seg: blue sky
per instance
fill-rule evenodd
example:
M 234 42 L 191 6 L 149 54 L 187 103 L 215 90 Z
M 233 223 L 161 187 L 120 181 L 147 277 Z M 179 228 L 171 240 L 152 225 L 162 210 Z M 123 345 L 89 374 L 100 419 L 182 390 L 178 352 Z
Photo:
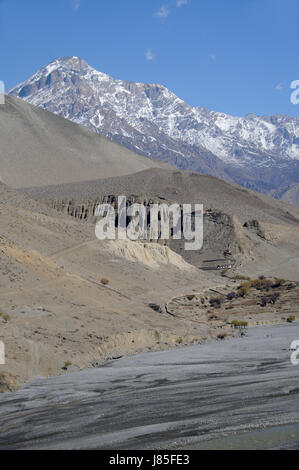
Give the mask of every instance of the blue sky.
M 86 0 L 0 0 L 0 80 L 4 81 L 7 89 L 25 79 L 41 67 L 57 57 L 73 55 L 84 58 L 91 66 L 116 78 L 132 81 L 162 83 L 191 105 L 203 107 L 235 115 L 244 115 L 251 112 L 258 114 L 287 114 L 298 116 L 299 106 L 290 102 L 292 80 L 299 80 L 299 0 Z

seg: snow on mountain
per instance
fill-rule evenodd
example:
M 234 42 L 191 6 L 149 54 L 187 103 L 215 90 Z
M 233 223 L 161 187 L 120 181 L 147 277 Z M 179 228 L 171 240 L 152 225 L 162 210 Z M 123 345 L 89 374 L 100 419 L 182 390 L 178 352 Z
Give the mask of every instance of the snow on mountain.
M 154 84 L 133 83 L 115 79 L 90 67 L 85 61 L 76 57 L 67 57 L 55 60 L 8 92 L 33 104 L 90 128 L 144 155 L 169 162 L 183 169 L 190 169 L 230 179 L 249 187 L 266 192 L 275 186 L 276 172 L 283 171 L 282 180 L 283 184 L 287 184 L 299 175 L 299 119 L 286 116 L 262 116 L 248 115 L 244 117 L 235 117 L 198 107 L 191 107 L 162 85 Z

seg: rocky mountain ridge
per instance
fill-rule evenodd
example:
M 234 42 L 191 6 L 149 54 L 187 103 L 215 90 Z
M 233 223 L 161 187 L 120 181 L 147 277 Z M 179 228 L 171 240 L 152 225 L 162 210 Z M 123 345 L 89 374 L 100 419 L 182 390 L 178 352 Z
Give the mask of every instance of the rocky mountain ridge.
M 141 154 L 170 163 L 181 169 L 190 169 L 233 181 L 244 186 L 282 199 L 286 197 L 288 202 L 299 203 L 299 192 L 297 184 L 299 180 L 299 118 L 280 115 L 270 116 L 258 116 L 251 114 L 244 117 L 236 117 L 198 107 L 191 107 L 164 86 L 156 84 L 134 83 L 115 79 L 90 67 L 84 60 L 76 57 L 67 57 L 54 60 L 25 81 L 12 89 L 9 93 L 70 120 L 88 127 Z

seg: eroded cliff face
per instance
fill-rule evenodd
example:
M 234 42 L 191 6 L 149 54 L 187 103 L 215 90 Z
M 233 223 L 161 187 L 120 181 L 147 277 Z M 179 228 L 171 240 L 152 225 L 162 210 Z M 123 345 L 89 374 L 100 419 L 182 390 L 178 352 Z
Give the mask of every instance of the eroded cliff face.
M 94 223 L 96 219 L 94 215 L 97 206 L 103 202 L 101 201 L 89 201 L 79 202 L 72 200 L 50 200 L 45 202 L 48 206 L 54 209 L 64 213 L 64 214 L 69 215 L 83 221 Z
M 76 218 L 77 219 L 91 223 L 95 223 L 99 219 L 95 215 L 95 211 L 99 204 L 109 204 L 114 208 L 117 214 L 118 204 L 118 196 L 114 195 L 107 195 L 93 200 L 86 200 L 62 199 L 54 199 L 46 200 L 45 204 L 54 209 Z M 166 202 L 164 198 L 154 198 L 143 196 L 133 195 L 126 197 L 128 207 L 135 203 L 143 204 L 147 208 L 148 212 L 151 204 L 161 204 Z M 130 220 L 128 216 L 127 221 L 127 226 Z
M 185 251 L 185 239 L 177 240 L 170 239 L 166 240 L 158 239 L 157 243 L 167 246 L 180 255 L 189 263 L 199 267 L 203 267 L 207 269 L 213 269 L 226 266 L 232 269 L 235 265 L 237 260 L 244 258 L 253 258 L 252 251 L 253 243 L 247 230 L 243 228 L 238 218 L 225 213 L 219 210 L 207 210 L 204 214 L 204 241 L 202 249 L 197 251 Z M 118 205 L 118 197 L 111 194 L 91 200 L 85 200 L 65 199 L 57 200 L 53 199 L 45 201 L 47 205 L 56 210 L 87 223 L 95 224 L 99 218 L 95 215 L 96 209 L 99 204 L 109 204 L 115 209 L 116 217 L 116 227 L 118 223 L 117 215 Z M 135 203 L 143 204 L 147 210 L 148 240 L 150 239 L 149 235 L 150 227 L 150 206 L 153 204 L 166 204 L 171 205 L 171 203 L 164 198 L 160 197 L 155 198 L 144 195 L 131 195 L 126 198 L 128 207 Z M 203 263 L 206 258 L 216 259 L 210 264 L 203 266 Z M 226 250 L 230 250 L 231 256 L 227 258 L 223 257 Z M 192 230 L 195 230 L 194 221 L 194 211 L 192 214 Z M 132 218 L 127 216 L 127 227 Z M 161 227 L 159 224 L 159 238 L 161 234 Z M 181 210 L 181 218 L 183 221 L 183 213 Z

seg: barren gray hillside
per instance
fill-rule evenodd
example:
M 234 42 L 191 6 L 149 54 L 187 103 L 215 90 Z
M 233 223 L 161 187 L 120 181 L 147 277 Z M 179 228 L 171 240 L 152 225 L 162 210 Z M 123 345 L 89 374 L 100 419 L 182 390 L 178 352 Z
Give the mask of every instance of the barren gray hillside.
M 216 208 L 237 216 L 244 222 L 249 218 L 261 217 L 273 221 L 279 221 L 287 223 L 299 223 L 299 211 L 298 207 L 277 200 L 253 191 L 245 189 L 239 186 L 214 177 L 193 172 L 173 169 L 150 169 L 138 173 L 124 176 L 71 184 L 46 186 L 41 188 L 26 188 L 26 193 L 32 198 L 43 201 L 52 200 L 99 200 L 108 194 L 127 195 L 136 195 L 161 196 L 171 201 L 181 203 L 202 203 L 205 209 Z
M 9 186 L 18 187 L 38 186 L 88 180 L 96 178 L 103 178 L 134 173 L 149 168 L 163 166 L 158 162 L 137 154 L 103 136 L 98 135 L 86 128 L 41 109 L 12 96 L 7 96 L 5 105 L 0 106 L 0 180 Z

